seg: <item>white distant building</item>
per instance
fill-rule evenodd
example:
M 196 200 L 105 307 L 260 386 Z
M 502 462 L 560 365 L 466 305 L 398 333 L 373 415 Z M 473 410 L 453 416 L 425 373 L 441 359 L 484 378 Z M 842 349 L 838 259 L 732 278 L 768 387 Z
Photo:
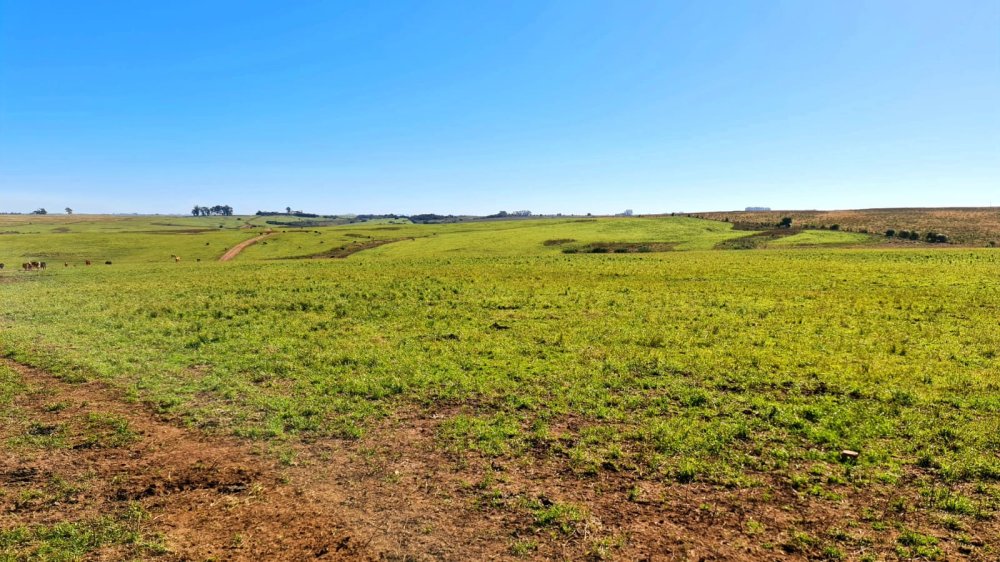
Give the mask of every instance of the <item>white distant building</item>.
M 745 210 L 746 212 L 765 211 L 771 211 L 771 207 L 746 207 Z

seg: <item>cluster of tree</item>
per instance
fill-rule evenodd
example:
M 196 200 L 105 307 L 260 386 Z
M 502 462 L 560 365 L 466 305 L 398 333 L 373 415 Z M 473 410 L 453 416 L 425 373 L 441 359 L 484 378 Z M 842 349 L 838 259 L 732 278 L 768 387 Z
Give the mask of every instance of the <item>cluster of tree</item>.
M 40 215 L 45 215 L 49 212 L 44 208 L 39 208 L 32 212 L 31 214 Z
M 488 215 L 484 218 L 502 218 L 514 216 L 515 217 L 526 217 L 531 216 L 532 213 L 528 210 L 525 210 L 509 212 L 502 210 L 497 213 L 492 215 Z
M 214 215 L 229 216 L 233 215 L 233 208 L 228 205 L 216 205 L 212 207 L 208 207 L 195 205 L 190 213 L 194 216 L 210 216 Z
M 920 234 L 916 231 L 910 231 L 904 230 L 896 231 L 893 229 L 889 229 L 885 231 L 885 236 L 890 238 L 894 237 L 905 240 L 920 240 L 921 238 Z M 948 238 L 946 235 L 938 233 L 932 231 L 925 234 L 923 238 L 926 242 L 933 243 L 948 243 Z

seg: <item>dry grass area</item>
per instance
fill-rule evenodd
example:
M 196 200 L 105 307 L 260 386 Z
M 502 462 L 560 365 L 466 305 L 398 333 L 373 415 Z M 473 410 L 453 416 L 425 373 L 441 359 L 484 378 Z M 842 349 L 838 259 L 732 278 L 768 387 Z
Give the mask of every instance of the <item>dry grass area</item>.
M 765 227 L 773 226 L 784 217 L 791 217 L 795 226 L 807 228 L 830 227 L 837 224 L 843 230 L 854 232 L 866 231 L 873 234 L 880 234 L 889 229 L 915 231 L 923 235 L 931 231 L 946 234 L 952 243 L 977 246 L 1000 245 L 1000 207 L 982 208 L 912 208 L 817 211 L 718 212 L 698 213 L 691 215 L 713 220 L 728 221 L 732 223 Z

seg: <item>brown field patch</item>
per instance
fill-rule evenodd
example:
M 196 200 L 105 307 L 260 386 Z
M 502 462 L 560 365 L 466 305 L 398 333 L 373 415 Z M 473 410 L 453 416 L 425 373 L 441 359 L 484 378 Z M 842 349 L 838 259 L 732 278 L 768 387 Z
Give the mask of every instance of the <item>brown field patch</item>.
M 741 211 L 696 213 L 689 215 L 713 220 L 726 221 L 753 229 L 769 229 L 784 217 L 792 217 L 794 227 L 811 228 L 829 228 L 837 224 L 843 231 L 883 234 L 890 229 L 897 231 L 917 231 L 922 236 L 929 232 L 934 232 L 947 235 L 951 243 L 978 246 L 1000 245 L 1000 208 L 996 207 L 978 208 L 902 208 L 823 211 L 773 211 L 745 212 Z
M 793 488 L 770 474 L 752 474 L 758 485 L 738 487 L 646 479 L 626 468 L 578 473 L 558 448 L 540 441 L 518 458 L 497 458 L 466 452 L 447 452 L 438 435 L 441 422 L 469 408 L 465 405 L 402 409 L 357 440 L 322 439 L 290 446 L 291 462 L 279 463 L 269 443 L 244 441 L 183 428 L 95 382 L 68 384 L 40 371 L 6 361 L 31 387 L 14 400 L 13 422 L 0 426 L 0 528 L 82 520 L 138 503 L 152 516 L 141 525 L 148 534 L 161 533 L 167 552 L 156 557 L 165 560 L 482 560 L 486 559 L 645 560 L 800 560 L 836 557 L 832 545 L 847 559 L 894 557 L 903 533 L 909 529 L 939 540 L 939 559 L 989 560 L 997 552 L 1000 527 L 995 517 L 963 522 L 962 540 L 945 540 L 951 532 L 930 510 L 899 509 L 922 501 L 914 474 L 905 485 L 837 486 L 838 499 L 821 498 Z M 95 552 L 90 559 L 116 560 L 135 554 L 117 549 Z M 547 522 L 541 515 L 572 506 L 574 516 Z M 94 419 L 114 421 L 100 425 L 99 438 L 93 438 Z

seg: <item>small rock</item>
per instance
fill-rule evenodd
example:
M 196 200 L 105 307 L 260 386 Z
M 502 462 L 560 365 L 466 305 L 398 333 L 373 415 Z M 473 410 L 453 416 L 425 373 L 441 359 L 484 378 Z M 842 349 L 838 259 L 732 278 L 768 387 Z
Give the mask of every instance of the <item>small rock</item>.
M 848 460 L 856 460 L 859 456 L 859 452 L 851 450 L 841 450 L 840 455 L 841 459 Z

